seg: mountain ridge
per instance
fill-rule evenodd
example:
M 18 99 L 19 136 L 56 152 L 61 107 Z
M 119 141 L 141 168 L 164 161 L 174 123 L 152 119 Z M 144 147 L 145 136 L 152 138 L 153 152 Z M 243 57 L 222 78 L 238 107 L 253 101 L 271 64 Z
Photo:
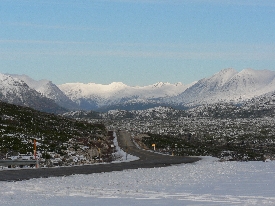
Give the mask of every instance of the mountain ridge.
M 54 84 L 50 81 L 45 79 L 39 80 L 37 81 L 33 79 L 26 75 L 11 74 L 7 74 L 13 77 L 21 80 L 25 82 L 30 88 L 35 90 L 40 93 L 47 98 L 51 99 L 52 100 L 56 103 L 62 107 L 72 110 L 80 109 L 76 103 L 71 100 Z
M 28 107 L 30 107 L 40 111 L 52 113 L 62 113 L 68 111 L 57 104 L 52 100 L 45 97 L 35 90 L 31 88 L 23 81 L 19 79 L 13 77 L 9 75 L 1 74 L 0 75 L 0 101 L 6 102 L 12 104 Z
M 91 83 L 86 84 L 80 83 L 69 83 L 58 86 L 71 100 L 77 102 L 79 105 L 90 104 L 90 110 L 108 106 L 121 104 L 130 102 L 134 101 L 138 102 L 151 101 L 154 99 L 166 98 L 169 97 L 174 96 L 182 92 L 192 84 L 188 85 L 184 85 L 181 83 L 172 84 L 168 83 L 159 82 L 155 84 L 146 86 L 137 86 L 133 87 L 126 85 L 122 83 L 113 82 L 113 83 L 106 85 Z
M 186 105 L 195 105 L 205 103 L 214 103 L 222 101 L 226 101 L 227 102 L 232 101 L 237 103 L 254 97 L 259 96 L 264 94 L 275 90 L 275 87 L 270 87 L 275 81 L 275 72 L 267 70 L 260 70 L 246 69 L 239 72 L 233 69 L 226 69 L 219 72 L 208 78 L 201 79 L 198 82 L 187 89 L 181 94 L 171 99 L 172 102 L 182 103 Z
M 209 77 L 206 77 L 190 84 L 185 85 L 180 82 L 173 84 L 166 82 L 158 82 L 154 84 L 146 86 L 129 86 L 121 82 L 113 82 L 109 84 L 83 83 L 69 83 L 58 85 L 53 84 L 51 81 L 45 80 L 36 81 L 25 75 L 12 75 L 19 79 L 27 84 L 32 89 L 52 100 L 57 104 L 70 110 L 96 110 L 101 111 L 111 109 L 119 109 L 119 108 L 132 110 L 139 109 L 144 109 L 157 106 L 171 106 L 178 108 L 192 107 L 204 104 L 210 104 L 220 102 L 233 102 L 237 104 L 241 103 L 250 99 L 265 95 L 266 93 L 266 98 L 275 92 L 275 71 L 263 70 L 245 69 L 239 72 L 231 67 L 220 71 Z

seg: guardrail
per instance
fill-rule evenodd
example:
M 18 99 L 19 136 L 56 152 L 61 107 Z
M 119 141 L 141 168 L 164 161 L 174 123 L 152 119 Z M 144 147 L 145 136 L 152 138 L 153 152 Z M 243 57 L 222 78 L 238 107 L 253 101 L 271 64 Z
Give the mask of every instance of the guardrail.
M 12 166 L 10 165 L 15 166 L 15 165 L 19 166 L 30 165 L 34 165 L 34 167 L 37 163 L 37 161 L 35 160 L 0 160 L 0 166 Z

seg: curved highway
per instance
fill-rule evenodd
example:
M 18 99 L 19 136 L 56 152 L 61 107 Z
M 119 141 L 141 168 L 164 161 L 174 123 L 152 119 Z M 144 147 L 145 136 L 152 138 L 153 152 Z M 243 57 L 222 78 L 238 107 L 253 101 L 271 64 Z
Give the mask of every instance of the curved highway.
M 58 176 L 66 176 L 76 174 L 86 174 L 106 172 L 127 170 L 128 169 L 149 168 L 169 166 L 175 164 L 188 163 L 192 163 L 200 160 L 200 158 L 194 157 L 189 157 L 171 156 L 158 154 L 151 152 L 143 150 L 138 149 L 133 143 L 131 139 L 130 134 L 125 131 L 121 131 L 117 133 L 119 146 L 128 153 L 139 157 L 140 159 L 136 161 L 128 162 L 115 163 L 94 165 L 89 165 L 69 167 L 47 168 L 32 169 L 4 170 L 0 171 L 0 181 L 16 181 L 25 180 L 33 178 L 44 178 Z
M 157 165 L 167 166 L 175 164 L 188 163 L 192 163 L 197 161 L 201 159 L 197 157 L 190 157 L 176 156 L 164 155 L 150 151 L 142 150 L 143 149 L 138 149 L 133 142 L 129 133 L 125 131 L 121 131 L 117 133 L 117 134 L 119 146 L 125 151 L 127 151 L 127 153 L 131 154 L 140 158 L 138 161 L 140 164 L 145 164 L 145 165 L 149 164 L 154 165 L 158 164 Z

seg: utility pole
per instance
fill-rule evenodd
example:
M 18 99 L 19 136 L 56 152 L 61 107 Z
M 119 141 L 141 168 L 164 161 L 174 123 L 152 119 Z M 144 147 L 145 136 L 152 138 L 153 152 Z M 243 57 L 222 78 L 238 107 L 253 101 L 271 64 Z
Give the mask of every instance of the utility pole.
M 126 144 L 126 159 L 127 161 L 128 150 L 127 141 Z
M 99 161 L 101 161 L 101 149 L 95 145 L 96 149 L 97 148 L 99 156 Z M 102 162 L 103 162 L 103 161 L 102 160 Z
M 36 150 L 36 139 L 34 139 L 34 156 L 36 163 L 36 168 L 38 168 L 38 162 Z
M 101 150 L 102 149 L 98 148 L 99 156 L 99 160 L 101 163 Z M 103 162 L 103 161 L 102 160 L 102 162 Z

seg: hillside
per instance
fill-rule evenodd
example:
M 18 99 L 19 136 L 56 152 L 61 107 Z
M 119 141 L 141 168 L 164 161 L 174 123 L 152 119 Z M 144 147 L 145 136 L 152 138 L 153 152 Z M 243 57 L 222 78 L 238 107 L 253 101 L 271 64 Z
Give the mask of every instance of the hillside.
M 109 159 L 108 155 L 111 151 L 110 145 L 112 142 L 107 133 L 105 126 L 101 124 L 91 124 L 87 122 L 66 118 L 52 114 L 45 113 L 25 107 L 0 102 L 0 132 L 1 136 L 0 141 L 0 150 L 3 158 L 8 153 L 18 152 L 22 154 L 33 153 L 33 140 L 37 139 L 37 148 L 38 154 L 42 159 L 48 159 L 52 164 L 54 160 L 57 165 L 65 165 L 80 164 L 80 156 L 83 163 L 93 162 L 93 156 L 98 156 L 98 150 L 101 149 L 100 154 L 103 157 Z
M 225 69 L 210 77 L 202 79 L 187 89 L 182 93 L 175 97 L 172 97 L 169 101 L 175 103 L 193 106 L 204 104 L 210 104 L 220 102 L 231 102 L 240 103 L 248 100 L 265 94 L 269 92 L 275 91 L 275 72 L 267 70 L 260 70 L 246 69 L 239 72 L 233 69 Z

